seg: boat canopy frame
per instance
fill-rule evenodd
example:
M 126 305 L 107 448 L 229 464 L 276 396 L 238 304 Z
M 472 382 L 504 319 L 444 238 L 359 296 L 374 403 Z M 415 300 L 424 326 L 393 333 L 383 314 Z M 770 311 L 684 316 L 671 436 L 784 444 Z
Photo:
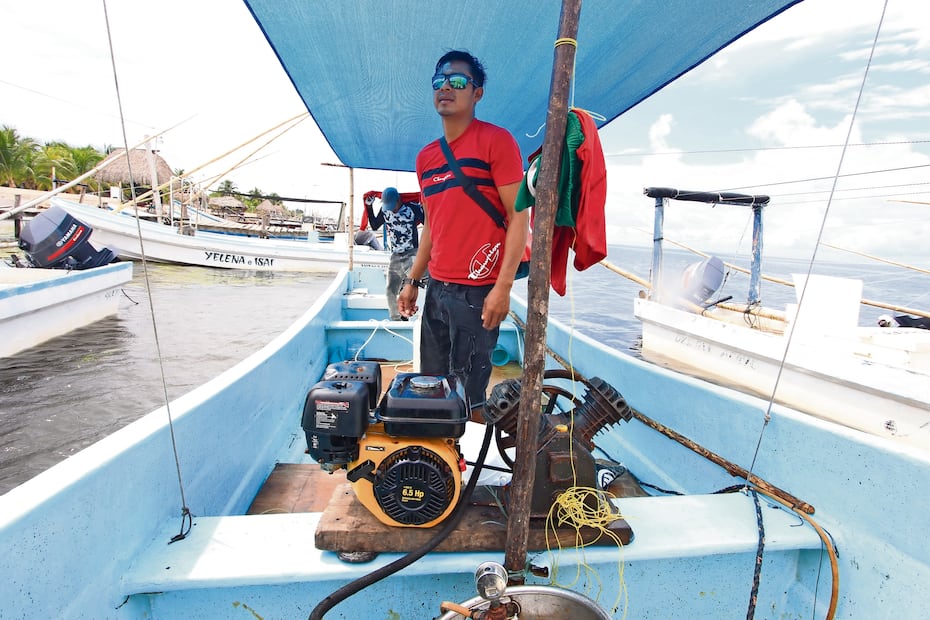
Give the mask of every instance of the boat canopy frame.
M 761 293 L 763 234 L 763 208 L 769 204 L 770 197 L 766 195 L 757 195 L 727 192 L 681 190 L 664 187 L 648 187 L 643 190 L 644 195 L 655 199 L 655 206 L 652 265 L 650 275 L 651 292 L 655 295 L 660 290 L 659 285 L 662 280 L 663 268 L 664 212 L 670 199 L 711 204 L 724 204 L 751 207 L 753 212 L 752 256 L 747 304 L 751 307 L 760 303 Z

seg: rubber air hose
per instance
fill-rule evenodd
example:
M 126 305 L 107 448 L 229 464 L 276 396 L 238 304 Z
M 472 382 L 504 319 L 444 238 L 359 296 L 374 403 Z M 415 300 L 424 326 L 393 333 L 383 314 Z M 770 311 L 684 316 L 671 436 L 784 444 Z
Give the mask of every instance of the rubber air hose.
M 464 514 L 464 509 L 470 500 L 486 458 L 494 431 L 493 426 L 487 424 L 481 448 L 468 482 L 456 507 L 437 535 L 420 547 L 386 565 L 343 586 L 319 602 L 310 614 L 307 620 L 322 620 L 325 613 L 341 602 L 371 585 L 405 568 L 431 551 L 450 535 L 457 526 Z

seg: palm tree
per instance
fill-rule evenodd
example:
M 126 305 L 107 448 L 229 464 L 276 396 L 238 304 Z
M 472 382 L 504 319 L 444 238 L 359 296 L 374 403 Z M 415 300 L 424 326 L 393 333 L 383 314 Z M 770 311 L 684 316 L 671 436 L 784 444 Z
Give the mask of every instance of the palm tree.
M 49 190 L 56 184 L 58 179 L 69 179 L 74 178 L 74 164 L 71 158 L 70 148 L 67 144 L 59 142 L 52 142 L 38 148 L 35 152 L 32 168 L 33 174 L 32 184 L 34 189 Z
M 75 178 L 88 172 L 95 167 L 104 159 L 105 155 L 93 147 L 89 145 L 84 147 L 70 147 L 69 157 L 72 163 L 72 167 Z M 88 178 L 85 182 L 92 192 L 97 192 L 101 189 L 99 181 L 93 178 Z
M 15 187 L 26 184 L 35 177 L 32 167 L 33 157 L 39 145 L 33 139 L 20 137 L 15 128 L 4 125 L 0 130 L 0 183 L 4 183 L 10 187 Z
M 217 188 L 215 192 L 211 193 L 211 196 L 225 196 L 232 195 L 238 193 L 238 189 L 232 181 L 227 179 L 222 181 Z
M 242 199 L 249 209 L 249 210 L 253 210 L 262 202 L 263 198 L 260 197 L 263 195 L 263 191 L 256 187 L 248 192 L 249 196 L 243 196 Z
M 91 170 L 105 158 L 104 154 L 93 147 L 89 145 L 84 147 L 71 147 L 70 152 L 70 157 L 74 165 L 74 171 L 79 176 Z

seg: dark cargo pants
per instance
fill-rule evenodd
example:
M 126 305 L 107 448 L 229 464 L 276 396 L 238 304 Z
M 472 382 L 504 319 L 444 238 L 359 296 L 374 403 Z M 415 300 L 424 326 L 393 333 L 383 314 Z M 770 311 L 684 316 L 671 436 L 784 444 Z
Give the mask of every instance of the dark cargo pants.
M 431 278 L 426 290 L 421 326 L 421 341 L 420 348 L 421 364 L 420 373 L 436 375 L 455 375 L 464 385 L 470 408 L 483 406 L 492 369 L 491 354 L 497 342 L 499 329 L 486 330 L 483 326 L 481 316 L 484 300 L 494 285 L 472 286 L 443 282 Z

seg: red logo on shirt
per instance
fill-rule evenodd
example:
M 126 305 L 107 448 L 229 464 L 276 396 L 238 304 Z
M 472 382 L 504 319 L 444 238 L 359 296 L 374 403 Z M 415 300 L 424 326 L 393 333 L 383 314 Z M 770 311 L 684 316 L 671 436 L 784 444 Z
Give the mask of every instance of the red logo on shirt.
M 470 262 L 470 271 L 468 278 L 472 280 L 480 280 L 489 277 L 495 266 L 500 258 L 500 243 L 493 244 L 487 243 L 482 246 L 473 256 Z

